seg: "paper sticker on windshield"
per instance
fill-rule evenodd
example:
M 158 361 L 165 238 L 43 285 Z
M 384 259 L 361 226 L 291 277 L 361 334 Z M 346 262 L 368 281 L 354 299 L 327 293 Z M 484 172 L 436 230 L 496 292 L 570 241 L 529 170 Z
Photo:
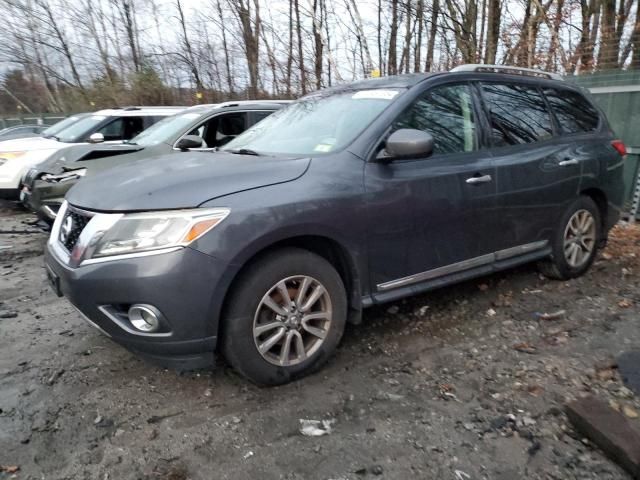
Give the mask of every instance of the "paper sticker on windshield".
M 318 144 L 314 149 L 314 151 L 319 152 L 330 152 L 333 146 L 329 144 Z
M 377 99 L 390 100 L 394 98 L 400 91 L 394 90 L 374 89 L 376 90 L 363 90 L 359 91 L 352 95 L 352 99 Z

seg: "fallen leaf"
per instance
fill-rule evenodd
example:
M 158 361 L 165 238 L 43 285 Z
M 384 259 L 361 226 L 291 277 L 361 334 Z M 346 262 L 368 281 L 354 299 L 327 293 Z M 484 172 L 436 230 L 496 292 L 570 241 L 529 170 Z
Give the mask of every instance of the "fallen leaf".
M 613 368 L 604 368 L 602 369 L 598 369 L 596 370 L 596 374 L 597 378 L 601 381 L 606 381 L 611 380 L 615 378 L 615 372 Z
M 544 388 L 539 385 L 529 385 L 527 388 L 528 393 L 535 397 L 537 397 L 543 393 L 544 392 Z
M 541 320 L 555 320 L 561 318 L 566 314 L 566 310 L 558 310 L 558 311 L 551 313 L 542 313 L 536 312 L 535 316 Z
M 534 346 L 530 344 L 525 342 L 523 342 L 513 345 L 513 349 L 517 350 L 517 351 L 530 354 L 534 354 L 537 353 L 537 348 Z
M 633 304 L 633 302 L 631 300 L 627 299 L 623 299 L 618 302 L 618 306 L 621 308 L 628 308 L 632 306 Z
M 478 288 L 480 291 L 484 291 L 488 290 L 489 287 L 488 284 L 484 283 L 478 285 Z
M 492 317 L 496 315 L 497 313 L 493 308 L 489 308 L 486 313 L 488 316 Z
M 15 465 L 0 465 L 0 472 L 5 472 L 11 474 L 17 473 L 20 469 L 20 467 Z
M 639 415 L 637 411 L 632 407 L 628 405 L 625 405 L 622 407 L 622 411 L 626 417 L 633 419 L 638 418 Z

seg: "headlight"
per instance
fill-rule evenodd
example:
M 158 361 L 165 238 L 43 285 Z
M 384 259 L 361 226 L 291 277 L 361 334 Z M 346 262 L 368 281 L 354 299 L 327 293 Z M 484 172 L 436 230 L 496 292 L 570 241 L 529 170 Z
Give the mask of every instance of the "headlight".
M 13 152 L 0 152 L 0 159 L 4 160 L 3 164 L 5 161 L 10 160 L 23 156 L 26 153 L 28 152 L 24 151 L 15 151 Z
M 103 233 L 96 235 L 89 246 L 91 258 L 119 255 L 187 245 L 199 238 L 226 218 L 230 211 L 227 209 L 217 208 L 215 209 L 197 209 L 167 212 L 155 212 L 128 214 L 121 217 L 113 226 Z

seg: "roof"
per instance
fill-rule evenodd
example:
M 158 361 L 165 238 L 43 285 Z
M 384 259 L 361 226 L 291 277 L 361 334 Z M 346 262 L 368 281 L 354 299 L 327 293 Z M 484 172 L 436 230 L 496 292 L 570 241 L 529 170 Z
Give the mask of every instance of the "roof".
M 130 107 L 107 109 L 100 110 L 92 113 L 92 115 L 117 116 L 152 116 L 156 115 L 161 116 L 166 116 L 175 114 L 186 109 L 184 106 L 154 106 L 150 107 L 146 106 L 140 106 L 138 107 Z

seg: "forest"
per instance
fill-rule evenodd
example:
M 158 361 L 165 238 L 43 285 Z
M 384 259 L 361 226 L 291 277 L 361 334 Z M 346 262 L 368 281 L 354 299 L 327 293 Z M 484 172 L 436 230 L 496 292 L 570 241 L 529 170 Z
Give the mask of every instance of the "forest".
M 270 98 L 294 98 L 314 90 L 362 78 L 416 72 L 444 71 L 463 63 L 502 64 L 537 68 L 573 76 L 622 69 L 640 69 L 640 0 L 338 0 L 0 0 L 0 34 L 0 113 L 70 112 L 115 106 L 167 104 L 187 105 L 237 99 Z

